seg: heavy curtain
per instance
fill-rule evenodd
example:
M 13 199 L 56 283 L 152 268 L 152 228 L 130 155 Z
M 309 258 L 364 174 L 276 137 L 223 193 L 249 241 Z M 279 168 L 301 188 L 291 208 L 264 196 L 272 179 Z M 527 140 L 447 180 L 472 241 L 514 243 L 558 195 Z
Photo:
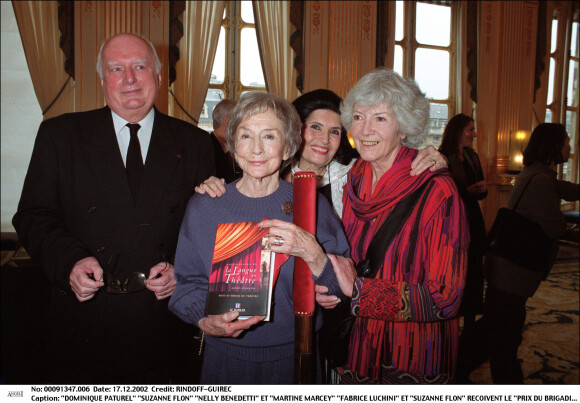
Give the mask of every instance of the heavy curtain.
M 261 287 L 262 266 L 261 259 L 262 242 L 259 240 L 252 245 L 246 248 L 243 252 L 233 256 L 223 261 L 212 264 L 209 288 L 209 292 L 222 291 L 230 291 L 233 289 L 251 291 L 258 291 Z
M 184 33 L 178 45 L 180 54 L 180 58 L 176 65 L 176 79 L 173 86 L 173 91 L 176 99 L 171 99 L 173 116 L 190 122 L 192 118 L 198 120 L 205 100 L 217 45 L 226 1 L 188 1 L 183 16 Z
M 258 41 L 266 85 L 269 92 L 279 95 L 290 101 L 294 100 L 300 93 L 295 85 L 297 73 L 294 67 L 294 52 L 290 45 L 290 36 L 295 29 L 290 21 L 290 1 L 253 1 L 253 7 Z
M 240 223 L 227 223 L 218 225 L 216 233 L 216 242 L 214 248 L 214 253 L 212 263 L 220 262 L 233 256 L 241 252 L 268 234 L 268 230 L 257 226 L 256 223 L 248 222 Z
M 13 1 L 12 3 L 35 93 L 45 119 L 69 112 L 74 111 L 74 82 L 65 71 L 65 56 L 59 47 L 60 37 L 58 11 L 58 1 Z
M 210 275 L 210 292 L 217 291 L 228 291 L 233 283 L 237 284 L 244 283 L 248 289 L 259 290 L 261 282 L 261 262 L 262 238 L 269 233 L 268 229 L 258 227 L 256 223 L 246 222 L 239 223 L 224 223 L 217 226 L 215 247 Z

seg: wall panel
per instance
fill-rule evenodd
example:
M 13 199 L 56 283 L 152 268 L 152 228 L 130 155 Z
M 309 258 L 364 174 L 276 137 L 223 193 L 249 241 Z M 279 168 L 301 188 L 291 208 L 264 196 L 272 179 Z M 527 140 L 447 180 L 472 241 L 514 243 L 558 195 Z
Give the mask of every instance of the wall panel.
M 505 193 L 509 194 L 511 178 L 505 176 L 508 169 L 509 139 L 510 131 L 520 129 L 531 130 L 533 121 L 533 93 L 535 66 L 535 51 L 538 5 L 538 1 L 518 1 L 506 2 L 484 1 L 479 3 L 480 8 L 479 17 L 478 92 L 477 119 L 478 137 L 478 150 L 487 180 L 491 183 L 488 187 L 488 197 L 483 201 L 482 206 L 487 228 L 489 229 L 499 208 L 503 206 L 507 200 Z
M 346 96 L 351 87 L 365 74 L 373 70 L 375 66 L 376 44 L 376 1 L 345 2 L 305 1 L 304 48 L 304 59 L 305 67 L 304 92 L 320 88 L 326 88 L 334 91 L 342 97 Z

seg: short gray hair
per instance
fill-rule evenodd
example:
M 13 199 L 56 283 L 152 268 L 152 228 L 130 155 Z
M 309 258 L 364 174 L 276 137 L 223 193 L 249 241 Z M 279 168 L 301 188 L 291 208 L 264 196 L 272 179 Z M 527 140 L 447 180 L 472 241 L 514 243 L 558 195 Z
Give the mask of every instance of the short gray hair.
M 223 119 L 231 114 L 235 107 L 237 103 L 236 101 L 228 99 L 224 99 L 217 104 L 214 108 L 212 112 L 213 128 L 216 129 L 222 124 Z
M 401 141 L 403 145 L 413 148 L 420 146 L 428 132 L 430 103 L 415 81 L 409 78 L 401 76 L 394 71 L 383 68 L 379 68 L 363 76 L 349 92 L 341 105 L 341 119 L 344 126 L 349 130 L 352 124 L 354 106 L 372 107 L 383 104 L 389 107 L 394 114 L 397 121 L 399 133 L 406 134 L 406 138 Z
M 140 35 L 129 33 L 121 33 L 113 36 L 109 38 L 102 43 L 98 54 L 96 66 L 96 70 L 101 80 L 103 79 L 102 58 L 103 49 L 108 42 L 112 39 L 118 36 L 123 35 L 128 35 L 136 37 L 141 39 L 148 44 L 151 49 L 152 53 L 154 57 L 155 64 L 156 74 L 161 74 L 162 64 L 158 56 L 155 48 L 153 44 L 147 39 Z
M 288 165 L 299 148 L 302 140 L 301 135 L 302 124 L 298 114 L 290 102 L 281 97 L 274 94 L 259 91 L 244 93 L 229 118 L 226 131 L 228 152 L 229 150 L 234 155 L 236 138 L 235 136 L 237 128 L 246 118 L 271 110 L 280 122 L 282 126 L 284 136 L 285 144 L 289 152 L 288 159 L 283 162 L 281 170 Z

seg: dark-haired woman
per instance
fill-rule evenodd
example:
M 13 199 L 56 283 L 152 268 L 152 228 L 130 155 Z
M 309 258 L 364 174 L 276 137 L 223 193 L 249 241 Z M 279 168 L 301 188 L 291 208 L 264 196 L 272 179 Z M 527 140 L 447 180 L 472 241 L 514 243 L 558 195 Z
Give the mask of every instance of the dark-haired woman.
M 347 134 L 340 120 L 340 106 L 342 99 L 331 90 L 319 89 L 304 94 L 292 101 L 302 123 L 302 144 L 290 166 L 283 172 L 282 177 L 291 183 L 295 173 L 302 171 L 314 171 L 317 178 L 317 189 L 332 205 L 338 217 L 342 217 L 342 206 L 343 188 L 346 182 L 348 172 L 358 156 L 358 152 L 350 145 Z M 319 352 L 321 359 L 323 383 L 336 383 L 331 380 L 337 376 L 332 369 L 344 363 L 348 349 L 348 334 L 339 339 L 336 334 L 341 322 L 348 316 L 349 305 L 347 300 L 339 301 L 337 296 L 326 294 L 328 289 L 318 286 L 317 300 L 322 306 L 335 309 L 322 309 L 323 325 L 317 335 Z
M 303 125 L 302 132 L 302 144 L 291 165 L 283 174 L 283 178 L 291 182 L 294 174 L 301 171 L 311 171 L 316 173 L 318 191 L 324 195 L 332 204 L 338 216 L 342 217 L 342 190 L 346 181 L 347 174 L 354 161 L 358 156 L 357 151 L 350 145 L 346 131 L 342 126 L 340 119 L 340 108 L 341 98 L 331 90 L 319 89 L 304 94 L 293 101 L 293 105 L 297 111 Z
M 580 185 L 558 180 L 556 166 L 567 161 L 570 154 L 570 140 L 563 125 L 554 123 L 544 123 L 536 127 L 523 154 L 524 168 L 518 177 L 509 199 L 508 208 L 513 208 L 517 200 L 522 196 L 516 207 L 516 211 L 531 220 L 538 222 L 546 234 L 553 239 L 553 259 L 555 259 L 558 248 L 558 238 L 564 233 L 566 226 L 565 218 L 560 209 L 561 200 L 574 201 L 579 199 Z M 497 384 L 523 384 L 523 375 L 517 356 L 518 348 L 522 340 L 522 331 L 526 316 L 526 299 L 533 295 L 538 286 L 538 281 L 534 282 L 531 272 L 489 252 L 486 256 L 485 273 L 488 283 L 484 313 L 484 322 L 488 329 L 488 340 L 492 340 L 490 352 L 490 364 L 493 382 Z
M 485 250 L 486 231 L 484 221 L 479 202 L 487 196 L 487 188 L 479 158 L 473 147 L 474 138 L 477 137 L 473 119 L 465 114 L 459 114 L 450 119 L 444 131 L 439 151 L 449 159 L 449 170 L 456 184 L 462 199 L 465 205 L 468 218 L 471 239 L 469 249 L 466 282 L 459 313 L 464 318 L 463 332 L 475 322 L 475 316 L 482 313 L 483 303 L 483 257 Z

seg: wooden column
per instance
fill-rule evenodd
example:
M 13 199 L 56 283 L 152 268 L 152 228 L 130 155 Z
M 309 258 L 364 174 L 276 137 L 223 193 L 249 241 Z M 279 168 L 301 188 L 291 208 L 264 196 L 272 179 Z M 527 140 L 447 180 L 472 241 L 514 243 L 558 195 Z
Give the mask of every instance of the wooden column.
M 507 2 L 481 1 L 479 5 L 478 84 L 478 101 L 476 117 L 478 134 L 477 147 L 487 180 L 492 183 L 488 188 L 488 196 L 482 204 L 486 225 L 489 230 L 499 208 L 506 204 L 511 188 L 503 176 L 508 168 L 509 141 L 510 131 L 518 129 L 532 130 L 533 120 L 533 101 L 538 1 L 515 1 Z

